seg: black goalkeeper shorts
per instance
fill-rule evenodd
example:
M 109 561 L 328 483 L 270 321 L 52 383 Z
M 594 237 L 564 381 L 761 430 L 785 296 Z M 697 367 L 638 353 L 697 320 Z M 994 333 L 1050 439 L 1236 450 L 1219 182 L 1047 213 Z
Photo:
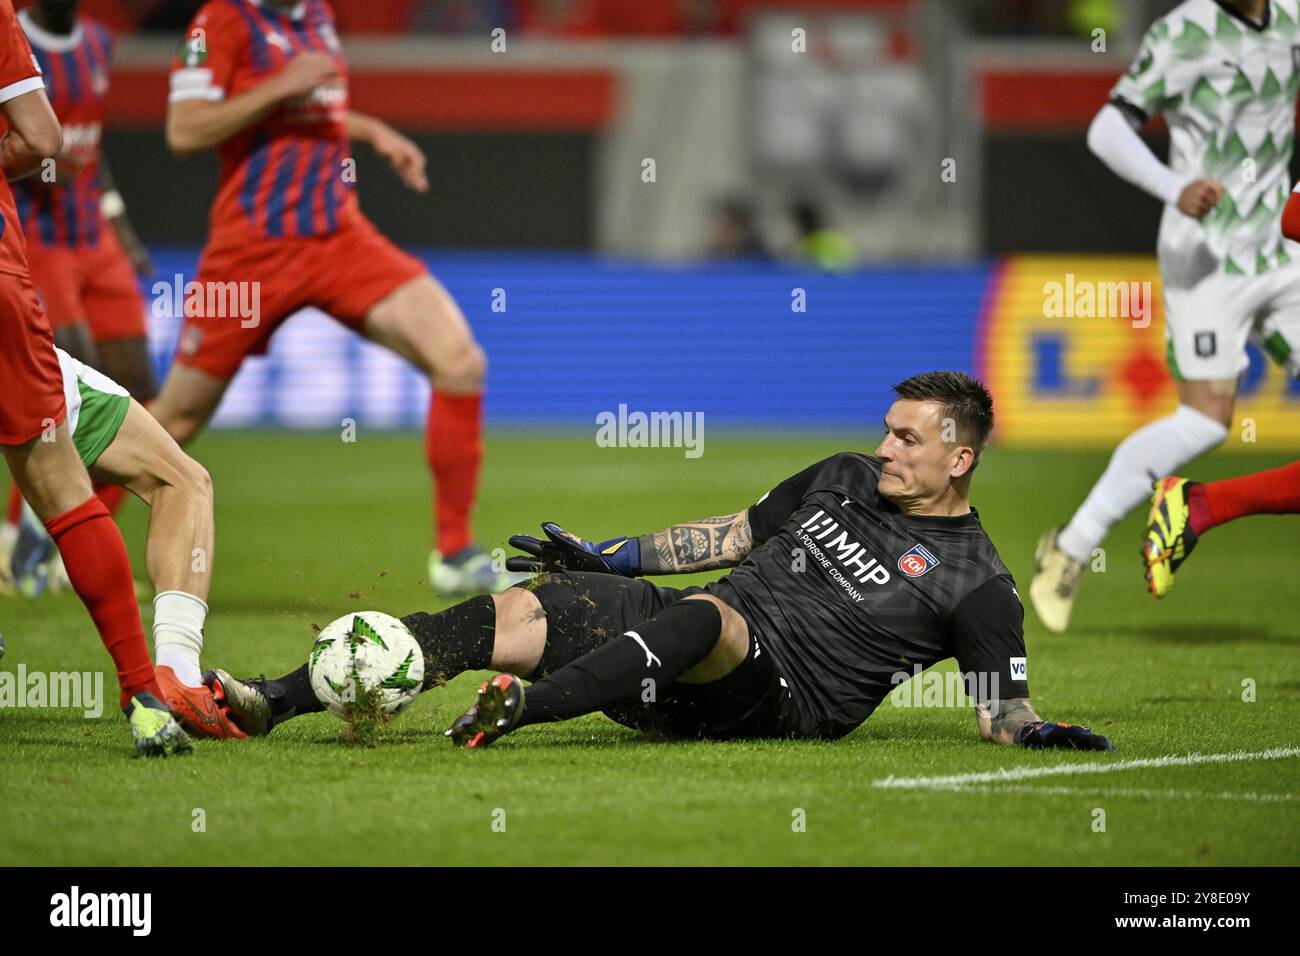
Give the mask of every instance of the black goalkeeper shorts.
M 722 739 L 790 736 L 787 726 L 790 695 L 753 623 L 748 621 L 750 637 L 747 658 L 722 679 L 706 684 L 675 683 L 660 692 L 656 701 L 647 704 L 639 698 L 605 711 L 606 716 L 630 728 L 673 737 Z M 546 571 L 534 581 L 515 585 L 533 590 L 547 617 L 547 645 L 537 668 L 528 679 L 538 680 L 656 615 L 660 610 L 693 594 L 709 593 L 705 587 L 669 588 L 614 574 Z

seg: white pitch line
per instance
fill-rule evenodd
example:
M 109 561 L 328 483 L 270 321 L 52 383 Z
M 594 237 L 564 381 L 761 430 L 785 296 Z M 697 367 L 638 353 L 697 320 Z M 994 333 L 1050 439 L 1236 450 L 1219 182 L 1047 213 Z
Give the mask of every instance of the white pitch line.
M 872 782 L 872 787 L 888 789 L 949 789 L 971 784 L 1011 782 L 1044 777 L 1081 774 L 1103 774 L 1133 769 L 1244 761 L 1285 759 L 1300 756 L 1300 748 L 1275 748 L 1264 751 L 1211 754 L 1193 754 L 1152 758 L 1139 758 L 1108 763 L 1096 762 L 1040 767 L 1003 768 L 993 771 L 930 777 L 886 777 Z
M 1216 793 L 1200 791 L 1167 789 L 1163 790 L 1122 788 L 1114 789 L 1099 786 L 1095 788 L 1079 787 L 1041 787 L 1026 785 L 956 786 L 947 789 L 963 793 L 983 793 L 990 794 L 1014 792 L 1053 795 L 1095 795 L 1099 797 L 1143 797 L 1173 799 L 1202 799 L 1270 803 L 1300 801 L 1300 794 L 1286 793 L 1225 792 Z

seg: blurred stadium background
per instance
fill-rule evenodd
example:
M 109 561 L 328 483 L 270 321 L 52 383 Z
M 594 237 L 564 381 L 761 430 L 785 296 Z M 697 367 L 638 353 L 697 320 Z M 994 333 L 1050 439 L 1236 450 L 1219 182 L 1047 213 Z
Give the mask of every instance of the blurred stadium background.
M 364 147 L 357 154 L 360 204 L 385 232 L 421 256 L 461 303 L 489 357 L 487 450 L 474 531 L 487 548 L 550 519 L 597 538 L 743 508 L 777 480 L 835 451 L 875 448 L 894 381 L 936 367 L 974 370 L 999 400 L 998 452 L 982 463 L 975 504 L 1022 588 L 1030 581 L 1036 536 L 1082 498 L 1119 437 L 1173 406 L 1154 253 L 1159 204 L 1115 177 L 1085 147 L 1085 129 L 1167 0 L 333 0 L 350 65 L 353 104 L 414 136 L 430 154 L 430 193 L 412 194 Z M 1300 697 L 1294 517 L 1252 518 L 1215 531 L 1171 599 L 1157 606 L 1145 592 L 1137 554 L 1144 508 L 1114 529 L 1065 637 L 1026 619 L 1036 703 L 1055 718 L 1091 722 L 1145 766 L 1117 775 L 957 792 L 868 788 L 873 779 L 980 772 L 1075 759 L 978 746 L 968 707 L 884 707 L 846 742 L 647 743 L 601 717 L 535 728 L 482 763 L 440 742 L 484 675 L 466 674 L 421 701 L 370 746 L 341 748 L 342 724 L 316 715 L 235 747 L 211 745 L 181 768 L 129 763 L 126 725 L 32 707 L 1 712 L 0 864 L 79 865 L 483 864 L 504 852 L 487 814 L 510 808 L 510 864 L 1289 865 L 1300 859 L 1298 760 L 1161 767 L 1168 754 L 1294 748 Z M 428 488 L 416 433 L 427 409 L 424 381 L 401 363 L 308 310 L 277 332 L 269 356 L 246 361 L 217 421 L 193 448 L 217 487 L 218 553 L 203 662 L 241 674 L 277 674 L 301 665 L 318 628 L 347 610 L 444 608 L 426 580 Z M 175 350 L 172 286 L 193 276 L 216 180 L 216 156 L 177 160 L 163 143 L 169 67 L 197 0 L 81 0 L 119 33 L 104 153 L 160 275 L 145 287 L 153 352 L 162 374 Z M 1237 413 L 1240 429 L 1191 474 L 1205 479 L 1280 465 L 1300 447 L 1300 390 L 1253 352 Z M 67 593 L 0 605 L 9 668 L 98 670 L 107 663 L 79 602 Z M 598 414 L 620 408 L 704 414 L 709 433 L 700 461 L 673 449 L 617 455 L 594 443 Z M 1151 281 L 1156 307 L 1152 323 L 1044 316 L 1044 283 Z M 133 502 L 119 517 L 143 578 L 146 508 Z M 791 807 L 808 809 L 808 832 L 792 833 Z M 339 441 L 344 418 L 358 422 L 359 443 Z M 208 837 L 191 830 L 194 808 L 205 808 Z M 1095 807 L 1111 811 L 1111 833 L 1096 831 Z
M 1083 133 L 1117 76 L 1128 67 L 1146 25 L 1175 5 L 1167 0 L 332 0 L 350 64 L 352 105 L 396 124 L 427 149 L 433 188 L 414 197 L 365 149 L 357 157 L 361 205 L 386 233 L 424 257 L 461 303 L 491 359 L 487 422 L 592 426 L 597 411 L 628 406 L 702 411 L 710 425 L 876 428 L 892 382 L 929 367 L 962 367 L 981 373 L 999 398 L 1003 445 L 1108 445 L 1174 402 L 1167 372 L 1154 244 L 1160 206 L 1111 174 L 1087 151 Z M 199 0 L 83 0 L 82 9 L 120 34 L 104 147 L 136 227 L 153 252 L 163 284 L 193 273 L 216 180 L 215 156 L 177 161 L 162 141 L 169 64 Z M 334 427 L 347 416 L 365 425 L 414 426 L 427 408 L 420 376 L 309 310 L 278 333 L 270 356 L 246 364 L 216 424 Z M 1146 329 L 1115 319 L 1044 318 L 1044 282 L 1078 280 L 1152 282 L 1156 320 Z M 1257 423 L 1255 447 L 1300 447 L 1300 389 L 1253 353 L 1238 414 Z M 152 341 L 160 373 L 171 359 L 178 322 L 150 287 Z M 1163 155 L 1165 134 L 1158 123 L 1150 138 Z M 654 182 L 643 177 L 645 159 L 654 159 Z

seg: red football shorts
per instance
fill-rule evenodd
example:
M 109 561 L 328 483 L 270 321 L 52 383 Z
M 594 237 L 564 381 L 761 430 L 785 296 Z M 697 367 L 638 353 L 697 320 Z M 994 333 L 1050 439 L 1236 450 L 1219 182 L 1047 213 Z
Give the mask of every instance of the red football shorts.
M 194 316 L 188 306 L 176 357 L 177 361 L 221 378 L 232 378 L 246 356 L 266 353 L 272 334 L 286 318 L 304 307 L 314 307 L 360 333 L 370 308 L 398 288 L 426 272 L 423 263 L 396 247 L 360 212 L 349 215 L 332 236 L 271 239 L 242 235 L 216 238 L 205 249 L 200 260 L 197 291 L 217 290 L 207 301 L 217 307 Z M 237 295 L 243 307 L 256 303 L 256 315 L 251 317 L 222 304 L 234 302 Z M 248 286 L 257 282 L 256 296 Z
M 38 437 L 49 425 L 62 421 L 66 413 L 61 374 L 48 321 L 41 310 L 34 287 L 27 276 L 0 274 L 0 445 L 20 445 Z
M 145 305 L 134 270 L 110 227 L 104 226 L 97 245 L 80 248 L 44 245 L 28 234 L 28 254 L 32 278 L 42 300 L 51 326 L 55 328 L 76 324 L 87 324 L 95 342 L 146 336 Z

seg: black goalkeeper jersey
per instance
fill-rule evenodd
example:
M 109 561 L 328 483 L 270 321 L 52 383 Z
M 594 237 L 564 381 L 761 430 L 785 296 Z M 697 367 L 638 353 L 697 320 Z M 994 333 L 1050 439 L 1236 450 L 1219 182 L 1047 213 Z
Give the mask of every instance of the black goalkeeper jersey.
M 980 701 L 1028 697 L 1022 607 L 1012 578 L 983 529 L 975 511 L 958 517 L 906 515 L 876 491 L 881 465 L 877 458 L 846 452 L 832 456 L 783 481 L 748 510 L 755 547 L 741 564 L 709 589 L 749 619 L 778 666 L 791 694 L 790 730 L 802 736 L 839 737 L 859 726 L 903 678 L 953 656 L 967 679 L 968 694 Z

